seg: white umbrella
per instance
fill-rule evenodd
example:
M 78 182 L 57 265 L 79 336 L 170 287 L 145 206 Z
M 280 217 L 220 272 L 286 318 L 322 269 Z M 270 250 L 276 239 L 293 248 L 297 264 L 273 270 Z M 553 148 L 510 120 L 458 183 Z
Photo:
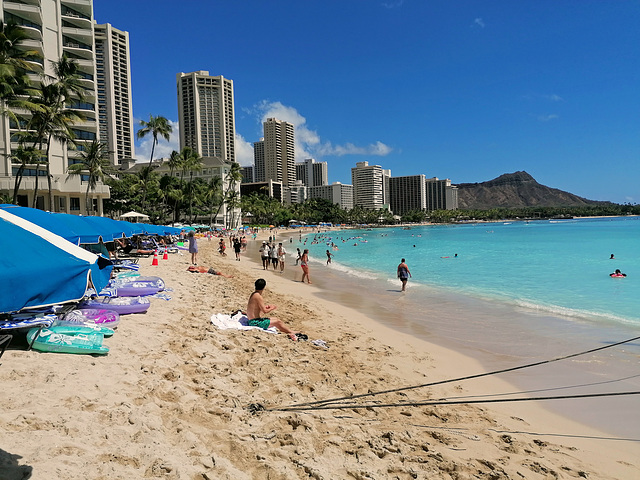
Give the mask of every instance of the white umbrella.
M 121 215 L 120 214 L 120 218 L 125 218 L 123 219 L 132 218 L 144 220 L 148 220 L 149 216 L 145 214 L 140 213 L 133 211 L 131 211 Z

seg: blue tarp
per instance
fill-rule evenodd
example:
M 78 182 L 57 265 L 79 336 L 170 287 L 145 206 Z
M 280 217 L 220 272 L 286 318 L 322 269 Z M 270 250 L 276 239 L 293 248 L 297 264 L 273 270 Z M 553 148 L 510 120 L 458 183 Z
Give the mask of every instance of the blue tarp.
M 109 260 L 97 256 L 30 222 L 7 213 L 7 209 L 0 209 L 0 313 L 14 312 L 26 308 L 38 307 L 78 300 L 83 297 L 87 288 L 91 283 L 98 292 L 108 283 L 112 267 Z

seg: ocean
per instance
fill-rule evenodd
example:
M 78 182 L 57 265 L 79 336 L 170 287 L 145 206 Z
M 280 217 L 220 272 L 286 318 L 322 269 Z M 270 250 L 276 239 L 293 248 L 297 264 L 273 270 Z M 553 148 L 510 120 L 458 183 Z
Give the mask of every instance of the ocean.
M 399 330 L 454 349 L 480 360 L 488 371 L 556 357 L 606 345 L 640 335 L 640 217 L 617 217 L 588 219 L 523 221 L 383 228 L 335 231 L 296 237 L 287 249 L 309 248 L 312 280 L 321 286 L 324 298 L 360 309 L 379 321 Z M 569 394 L 640 390 L 640 342 L 636 341 L 615 348 L 503 377 L 523 389 L 557 390 Z M 640 426 L 638 396 L 584 401 L 578 413 L 573 405 L 563 411 L 562 402 L 553 402 L 552 409 L 621 436 L 637 436 Z M 405 293 L 401 292 L 395 269 L 404 257 L 412 273 Z M 627 274 L 626 278 L 612 278 L 608 275 L 618 269 Z M 331 265 L 326 265 L 326 249 L 334 254 Z

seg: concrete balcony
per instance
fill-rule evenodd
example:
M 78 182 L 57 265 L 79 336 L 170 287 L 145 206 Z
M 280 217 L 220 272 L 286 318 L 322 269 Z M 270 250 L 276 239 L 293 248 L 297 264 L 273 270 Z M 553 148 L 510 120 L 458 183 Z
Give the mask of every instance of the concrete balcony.
M 30 20 L 41 25 L 42 23 L 42 14 L 40 6 L 36 4 L 30 4 L 14 2 L 10 0 L 5 0 L 3 3 L 4 10 L 17 14 L 22 17 Z

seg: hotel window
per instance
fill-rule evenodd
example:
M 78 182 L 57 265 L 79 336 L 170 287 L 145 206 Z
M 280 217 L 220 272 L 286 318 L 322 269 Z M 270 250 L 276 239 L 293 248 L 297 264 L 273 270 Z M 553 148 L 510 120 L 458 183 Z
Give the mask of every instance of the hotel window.
M 71 197 L 70 200 L 70 210 L 73 211 L 79 211 L 80 209 L 80 198 L 78 197 Z

